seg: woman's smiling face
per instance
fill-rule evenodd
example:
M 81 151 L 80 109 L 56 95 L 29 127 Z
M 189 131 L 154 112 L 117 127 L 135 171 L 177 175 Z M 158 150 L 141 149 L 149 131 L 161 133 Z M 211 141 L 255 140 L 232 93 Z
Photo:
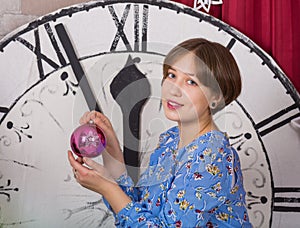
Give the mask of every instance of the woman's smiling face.
M 175 121 L 181 124 L 188 123 L 193 123 L 198 124 L 210 117 L 209 104 L 212 95 L 210 89 L 202 84 L 197 77 L 197 73 L 194 59 L 195 55 L 193 53 L 189 53 L 184 55 L 170 65 L 165 78 L 162 85 L 162 102 L 165 114 L 168 119 Z

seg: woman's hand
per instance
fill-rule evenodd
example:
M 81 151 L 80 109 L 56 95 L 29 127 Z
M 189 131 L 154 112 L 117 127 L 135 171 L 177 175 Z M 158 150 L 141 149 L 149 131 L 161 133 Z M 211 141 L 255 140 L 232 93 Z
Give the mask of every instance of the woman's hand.
M 103 114 L 99 112 L 95 111 L 90 111 L 92 112 L 86 112 L 80 119 L 80 124 L 84 124 L 88 123 L 92 120 L 94 124 L 95 124 L 100 128 L 102 129 L 106 137 L 106 149 L 109 150 L 113 150 L 112 152 L 116 154 L 117 154 L 115 151 L 120 149 L 119 143 L 111 123 L 109 119 Z
M 72 152 L 68 150 L 68 156 L 69 162 L 73 169 L 74 176 L 78 183 L 84 187 L 90 190 L 103 194 L 107 188 L 113 184 L 116 185 L 116 184 L 111 176 L 107 170 L 101 165 L 89 158 L 83 158 L 79 157 L 75 159 Z
M 87 123 L 92 120 L 99 128 L 103 131 L 106 138 L 106 145 L 105 149 L 102 154 L 105 168 L 107 169 L 113 179 L 117 179 L 119 177 L 126 171 L 125 164 L 122 151 L 121 150 L 119 142 L 111 123 L 109 119 L 103 114 L 99 112 L 95 111 L 90 111 L 92 112 L 87 112 L 82 116 L 80 120 L 80 124 L 84 124 Z
M 75 179 L 79 184 L 88 189 L 98 193 L 104 196 L 111 206 L 114 212 L 117 213 L 128 204 L 131 200 L 122 190 L 118 185 L 112 178 L 106 168 L 91 159 L 78 157 L 79 158 L 75 159 L 71 151 L 68 151 L 68 158 L 71 166 L 72 166 Z

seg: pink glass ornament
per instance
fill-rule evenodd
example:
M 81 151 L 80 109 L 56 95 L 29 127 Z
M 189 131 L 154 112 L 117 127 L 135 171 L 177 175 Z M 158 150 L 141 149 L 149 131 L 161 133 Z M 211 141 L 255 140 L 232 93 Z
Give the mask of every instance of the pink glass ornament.
M 94 124 L 93 123 L 90 123 L 79 126 L 73 132 L 71 136 L 70 142 L 72 150 L 77 156 L 82 157 L 91 157 L 89 158 L 95 157 L 100 155 L 105 148 L 106 144 L 106 140 L 103 131 Z

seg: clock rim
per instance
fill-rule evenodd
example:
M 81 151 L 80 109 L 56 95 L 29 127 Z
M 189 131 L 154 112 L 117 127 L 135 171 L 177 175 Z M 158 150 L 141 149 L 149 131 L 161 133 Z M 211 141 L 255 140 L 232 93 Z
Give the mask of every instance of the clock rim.
M 281 84 L 282 84 L 298 106 L 300 111 L 300 96 L 296 89 L 288 78 L 273 59 L 254 42 L 249 38 L 238 30 L 222 21 L 221 20 L 185 5 L 176 2 L 172 2 L 165 0 L 122 0 L 122 3 L 118 0 L 105 0 L 103 1 L 99 1 L 76 4 L 72 6 L 63 8 L 36 19 L 24 25 L 10 33 L 1 40 L 0 41 L 0 52 L 4 52 L 4 48 L 11 42 L 16 40 L 17 37 L 38 27 L 46 23 L 51 21 L 55 22 L 59 18 L 66 16 L 72 17 L 73 14 L 84 11 L 88 11 L 94 8 L 100 7 L 104 8 L 109 5 L 130 3 L 133 4 L 147 4 L 156 6 L 160 9 L 165 8 L 175 11 L 179 14 L 180 13 L 187 14 L 191 16 L 199 18 L 199 22 L 205 21 L 218 28 L 219 31 L 223 30 L 224 31 L 249 48 L 250 52 L 253 52 L 262 59 L 262 65 L 267 65 L 274 74 L 274 78 L 280 80 Z

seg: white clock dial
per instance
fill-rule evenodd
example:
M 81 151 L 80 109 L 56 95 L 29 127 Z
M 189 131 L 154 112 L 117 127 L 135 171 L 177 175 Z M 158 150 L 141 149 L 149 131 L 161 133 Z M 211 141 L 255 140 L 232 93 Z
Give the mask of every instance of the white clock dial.
M 69 138 L 72 131 L 77 126 L 79 118 L 90 106 L 84 93 L 92 91 L 101 111 L 111 118 L 123 148 L 129 167 L 135 167 L 142 156 L 142 169 L 147 163 L 147 158 L 156 145 L 159 133 L 170 127 L 172 123 L 165 120 L 160 105 L 160 88 L 163 58 L 173 46 L 186 39 L 194 37 L 203 37 L 220 43 L 229 48 L 237 61 L 242 73 L 243 89 L 239 98 L 215 116 L 218 126 L 228 132 L 231 141 L 240 155 L 247 195 L 246 199 L 250 220 L 255 227 L 265 227 L 296 226 L 299 212 L 298 195 L 300 184 L 298 176 L 300 158 L 296 154 L 299 149 L 299 129 L 293 128 L 290 123 L 300 117 L 300 100 L 299 95 L 288 79 L 272 59 L 249 39 L 228 25 L 210 16 L 182 5 L 167 1 L 96 1 L 59 10 L 49 15 L 44 16 L 12 33 L 0 42 L 0 87 L 0 226 L 39 227 L 105 227 L 113 225 L 114 219 L 104 205 L 100 196 L 82 188 L 73 179 L 71 169 L 67 161 L 66 151 L 69 147 Z M 61 37 L 60 26 L 65 27 L 75 53 L 75 62 L 70 61 L 69 51 Z M 77 80 L 76 65 L 81 67 L 88 82 L 90 90 Z M 135 176 L 136 167 L 131 171 Z M 128 113 L 134 109 L 133 115 Z M 96 159 L 101 162 L 101 157 Z M 134 129 L 131 133 L 128 129 Z

